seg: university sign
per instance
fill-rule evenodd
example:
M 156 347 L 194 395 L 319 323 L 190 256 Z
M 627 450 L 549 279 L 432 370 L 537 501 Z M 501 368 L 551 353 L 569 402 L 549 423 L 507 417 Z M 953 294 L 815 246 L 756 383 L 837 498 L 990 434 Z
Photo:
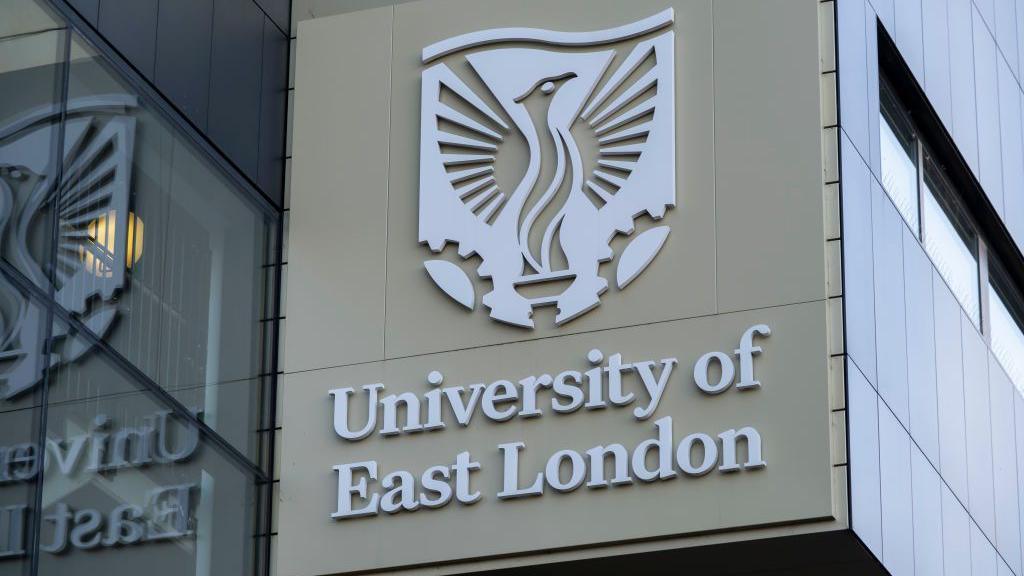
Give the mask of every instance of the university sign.
M 723 541 L 767 537 L 779 526 L 806 531 L 835 529 L 838 509 L 831 427 L 830 357 L 837 341 L 826 284 L 816 25 L 785 27 L 808 32 L 780 40 L 749 5 L 695 0 L 650 0 L 594 5 L 593 0 L 421 0 L 305 21 L 298 25 L 287 308 L 283 359 L 277 571 L 286 576 L 428 569 L 452 572 L 689 545 L 699 536 Z M 794 2 L 772 7 L 772 18 L 817 20 L 817 9 Z M 758 97 L 759 86 L 784 81 L 789 100 Z
M 650 420 L 669 387 L 678 358 L 624 362 L 621 354 L 611 354 L 606 361 L 603 352 L 595 348 L 587 353 L 587 363 L 592 366 L 584 372 L 571 369 L 555 373 L 460 386 L 443 386 L 443 374 L 434 370 L 425 377 L 431 390 L 420 396 L 410 392 L 382 396 L 385 386 L 379 383 L 360 387 L 369 417 L 361 429 L 352 430 L 349 420 L 349 398 L 357 394 L 355 388 L 332 389 L 335 434 L 348 441 L 358 441 L 374 433 L 386 436 L 442 431 L 449 425 L 444 414 L 454 415 L 453 425 L 468 427 L 476 413 L 497 424 L 517 418 L 539 418 L 546 415 L 561 416 L 592 410 L 635 407 L 630 412 L 636 421 Z M 701 477 L 715 470 L 726 473 L 765 468 L 761 435 L 752 425 L 729 429 L 714 436 L 701 432 L 690 433 L 676 443 L 671 414 L 653 421 L 654 436 L 629 449 L 619 443 L 595 446 L 582 453 L 572 449 L 559 449 L 548 458 L 542 471 L 524 475 L 519 468 L 519 453 L 528 447 L 520 440 L 497 445 L 502 461 L 500 489 L 494 496 L 503 500 L 543 495 L 547 490 L 563 494 L 580 488 L 597 489 L 684 477 Z M 484 471 L 468 450 L 456 454 L 453 464 L 432 465 L 418 476 L 404 469 L 384 473 L 376 460 L 334 465 L 338 478 L 338 501 L 331 518 L 340 519 L 443 507 L 454 501 L 465 506 L 475 503 L 485 496 L 473 487 L 472 475 Z M 754 378 L 754 358 L 763 348 L 754 344 L 754 336 L 771 334 L 768 325 L 758 324 L 744 331 L 733 354 L 714 350 L 701 356 L 693 366 L 693 383 L 705 396 L 716 396 L 732 388 L 739 392 L 756 390 L 763 384 Z M 378 482 L 382 494 L 368 484 Z

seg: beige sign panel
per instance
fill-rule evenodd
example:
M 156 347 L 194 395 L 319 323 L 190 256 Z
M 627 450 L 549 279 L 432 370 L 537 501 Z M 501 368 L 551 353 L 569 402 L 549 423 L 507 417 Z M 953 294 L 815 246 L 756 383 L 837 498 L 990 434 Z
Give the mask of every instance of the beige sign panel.
M 595 552 L 611 544 L 828 519 L 834 510 L 830 453 L 827 327 L 815 2 L 638 1 L 634 2 L 422 0 L 306 21 L 298 26 L 287 318 L 285 333 L 278 564 L 280 574 L 309 575 L 411 567 L 571 549 Z M 585 236 L 566 212 L 559 230 L 557 209 L 587 191 L 596 207 L 616 205 L 583 180 L 624 198 L 644 177 L 654 187 L 640 209 L 627 209 L 596 269 L 609 288 L 594 291 L 598 304 L 563 298 L 585 269 L 567 247 Z M 605 101 L 625 103 L 605 120 L 659 94 L 671 94 L 669 114 L 646 119 L 670 124 L 617 143 L 669 154 L 652 174 L 624 164 L 601 165 L 597 160 L 636 161 L 636 156 L 609 154 L 599 139 L 601 109 L 588 113 L 586 104 L 619 74 L 622 80 Z M 491 234 L 537 156 L 536 196 L 560 177 L 572 185 L 569 199 L 538 210 L 532 231 L 529 200 L 508 235 Z M 487 166 L 470 213 L 486 223 L 466 241 L 470 218 L 450 222 L 462 204 L 437 210 L 423 186 L 464 186 L 455 171 Z M 527 262 L 500 299 L 497 261 L 510 245 Z M 618 30 L 669 13 L 671 21 L 594 42 L 594 31 Z M 443 146 L 424 157 L 426 134 L 475 146 Z M 529 323 L 507 301 L 531 301 Z M 543 254 L 547 230 L 563 251 Z M 452 163 L 428 178 L 426 160 Z M 620 181 L 594 179 L 593 171 L 606 168 Z M 536 149 L 530 145 L 531 126 L 539 126 Z M 558 315 L 578 302 L 577 314 Z M 645 74 L 658 81 L 643 88 Z

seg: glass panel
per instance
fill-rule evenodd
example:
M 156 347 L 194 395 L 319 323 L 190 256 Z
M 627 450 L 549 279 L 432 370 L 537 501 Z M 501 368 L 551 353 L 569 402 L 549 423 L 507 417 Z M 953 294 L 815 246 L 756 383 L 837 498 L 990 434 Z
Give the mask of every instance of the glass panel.
M 885 84 L 883 88 L 882 109 L 880 124 L 880 142 L 882 182 L 884 188 L 902 216 L 916 235 L 919 231 L 919 204 L 918 197 L 917 144 L 908 121 L 887 95 L 889 88 Z
M 924 220 L 923 231 L 925 248 L 940 273 L 975 325 L 980 327 L 979 267 L 977 257 L 977 236 L 963 214 L 953 203 L 955 193 L 930 159 L 925 165 L 923 216 Z
M 38 393 L 43 380 L 43 372 L 46 366 L 44 345 L 48 320 L 47 311 L 40 301 L 27 297 L 5 273 L 0 272 L 0 413 L 25 409 L 39 404 Z M 4 430 L 0 428 L 0 438 Z
M 69 70 L 66 133 L 67 150 L 60 200 L 56 300 L 155 382 L 203 412 L 203 418 L 214 428 L 231 426 L 230 440 L 242 451 L 252 455 L 261 391 L 257 383 L 264 351 L 262 315 L 264 304 L 263 271 L 274 221 L 242 195 L 179 134 L 126 88 L 95 52 L 77 37 L 72 42 Z
M 30 544 L 35 524 L 34 510 L 37 479 L 41 464 L 38 447 L 38 437 L 41 414 L 41 384 L 44 364 L 43 353 L 45 310 L 15 287 L 4 274 L 0 273 L 0 378 L 0 576 L 27 575 L 30 567 Z
M 35 0 L 0 0 L 0 13 L 3 17 L 0 21 L 0 38 L 5 38 L 10 36 L 26 34 L 59 28 L 63 28 L 63 24 L 57 19 L 45 5 Z M 4 57 L 0 56 L 0 64 Z
M 37 441 L 37 434 L 41 409 L 37 407 L 10 411 L 0 412 L 0 575 L 6 576 L 25 575 L 29 573 L 31 549 L 31 536 L 34 530 L 34 515 L 30 512 L 34 509 L 37 478 L 41 465 Z
M 56 188 L 60 109 L 59 100 L 66 33 L 60 29 L 0 39 L 0 256 L 38 286 L 48 290 L 51 283 L 52 212 L 51 201 Z
M 1022 329 L 1020 296 L 1013 298 L 1011 284 L 996 261 L 989 258 L 990 283 L 988 288 L 991 346 L 992 351 L 1003 367 L 1018 390 L 1024 395 L 1024 329 Z
M 210 443 L 195 428 L 148 393 L 141 390 L 100 352 L 94 349 L 74 363 L 64 362 L 63 354 L 51 374 L 51 387 L 79 392 L 48 403 L 47 442 L 48 464 L 44 473 L 39 575 L 83 574 L 173 576 L 253 573 L 258 493 L 253 478 Z M 66 348 L 89 347 L 87 342 L 68 338 Z

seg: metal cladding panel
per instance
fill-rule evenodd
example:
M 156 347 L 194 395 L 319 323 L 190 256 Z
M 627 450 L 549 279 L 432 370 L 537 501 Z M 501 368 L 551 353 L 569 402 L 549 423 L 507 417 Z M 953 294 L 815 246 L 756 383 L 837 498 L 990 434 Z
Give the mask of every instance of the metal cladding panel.
M 847 368 L 849 439 L 850 495 L 851 519 L 852 528 L 866 545 L 879 559 L 883 558 L 882 507 L 881 501 L 878 396 L 854 363 L 850 363 Z
M 262 72 L 259 95 L 260 99 L 259 142 L 259 159 L 257 177 L 259 186 L 280 204 L 283 200 L 283 187 L 285 123 L 284 119 L 287 113 L 288 40 L 268 17 L 264 23 L 262 54 Z
M 895 207 L 884 192 L 877 190 L 873 196 L 872 222 L 873 226 L 874 274 L 875 285 L 877 360 L 877 388 L 880 395 L 904 427 L 909 427 L 909 404 L 905 291 L 904 282 L 903 238 L 904 222 Z
M 217 145 L 247 174 L 254 177 L 257 173 L 260 123 L 260 110 L 261 66 L 263 50 L 264 14 L 251 0 L 217 0 L 214 5 L 211 65 L 208 133 Z
M 974 49 L 975 71 L 974 79 L 977 102 L 977 117 L 979 168 L 977 175 L 987 196 L 999 214 L 1004 215 L 1003 189 L 1001 156 L 999 94 L 997 58 L 1001 58 L 997 49 L 995 42 L 982 22 L 979 13 L 974 10 Z
M 966 511 L 945 483 L 942 483 L 942 492 L 943 560 L 945 574 L 966 576 L 971 574 L 971 528 L 973 524 Z
M 98 19 L 100 0 L 67 0 L 70 5 L 88 22 L 95 27 Z
M 914 565 L 917 574 L 934 575 L 943 574 L 943 558 L 941 504 L 942 500 L 941 490 L 942 482 L 936 470 L 914 443 L 911 443 L 913 518 Z
M 176 0 L 161 3 L 159 12 L 155 74 L 156 85 L 195 125 L 204 130 L 207 126 L 210 77 L 210 57 L 214 3 L 207 0 Z
M 291 0 L 255 0 L 263 10 L 272 20 L 274 25 L 281 31 L 289 31 L 289 24 L 291 5 Z
M 156 38 L 158 34 L 158 0 L 101 0 L 97 24 L 98 31 L 138 70 L 147 78 L 152 79 L 155 66 L 156 46 Z
M 904 253 L 904 267 L 906 278 L 906 313 L 910 431 L 920 449 L 936 468 L 939 462 L 939 427 L 937 405 L 937 388 L 934 305 L 933 298 L 932 266 L 923 248 L 910 231 L 905 228 L 903 241 Z
M 962 330 L 964 361 L 964 399 L 967 448 L 968 496 L 968 509 L 974 519 L 988 538 L 995 540 L 995 523 L 992 436 L 990 402 L 988 354 L 982 337 L 974 328 L 969 319 L 964 316 L 962 322 Z
M 952 89 L 950 81 L 950 53 L 948 11 L 947 0 L 922 0 L 924 63 L 924 84 L 929 98 L 934 105 L 937 113 L 948 129 L 952 127 Z
M 914 572 L 915 557 L 914 550 L 914 529 L 912 483 L 911 444 L 909 435 L 889 409 L 883 403 L 879 405 L 878 421 L 883 547 L 883 564 L 894 574 L 910 574 Z
M 937 367 L 937 388 L 939 423 L 940 472 L 946 482 L 961 501 L 968 502 L 967 444 L 965 435 L 964 376 L 964 362 L 961 332 L 961 309 L 957 301 L 936 271 L 934 277 L 935 332 Z
M 876 379 L 876 363 L 875 304 L 873 272 L 872 201 L 873 188 L 879 194 L 878 186 L 852 142 L 844 132 L 841 139 L 843 185 L 842 202 L 844 228 L 843 249 L 844 253 L 845 281 L 844 304 L 846 308 L 846 349 L 871 383 Z

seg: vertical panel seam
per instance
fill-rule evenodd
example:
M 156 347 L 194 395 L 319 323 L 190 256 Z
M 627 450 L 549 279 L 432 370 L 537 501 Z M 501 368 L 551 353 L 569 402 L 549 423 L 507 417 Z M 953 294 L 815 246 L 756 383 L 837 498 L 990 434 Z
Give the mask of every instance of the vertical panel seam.
M 396 11 L 396 7 L 392 4 L 391 9 L 389 48 L 388 61 L 387 106 L 387 132 L 385 162 L 385 176 L 386 174 L 384 225 L 385 234 L 384 253 L 384 306 L 381 339 L 382 360 L 387 358 L 387 339 L 388 325 L 387 321 L 388 299 L 388 262 L 390 231 L 390 185 L 392 123 L 393 97 L 394 44 Z

